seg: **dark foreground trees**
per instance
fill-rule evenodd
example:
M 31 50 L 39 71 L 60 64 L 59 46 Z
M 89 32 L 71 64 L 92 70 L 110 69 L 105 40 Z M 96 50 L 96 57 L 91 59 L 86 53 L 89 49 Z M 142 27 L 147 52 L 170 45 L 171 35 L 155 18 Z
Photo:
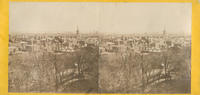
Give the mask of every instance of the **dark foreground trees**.
M 75 53 L 74 60 L 75 70 L 76 68 L 77 73 L 74 73 L 74 79 L 76 79 L 76 81 L 72 82 L 67 85 L 65 85 L 63 92 L 81 93 L 97 93 L 98 91 L 98 62 L 99 56 L 98 51 L 98 47 L 94 46 L 88 46 L 84 48 L 82 48 Z
M 98 51 L 98 47 L 91 45 L 80 49 L 75 52 L 71 53 L 55 52 L 56 53 L 45 52 L 41 52 L 23 53 L 9 56 L 9 92 L 49 92 L 72 93 L 113 93 L 190 93 L 190 76 L 191 68 L 190 59 L 191 52 L 190 47 L 174 47 L 166 49 L 164 52 L 150 53 L 137 53 L 131 50 L 126 52 L 116 53 L 109 53 L 105 55 L 100 56 Z
M 153 52 L 143 53 L 135 53 L 134 51 L 130 51 L 123 53 L 111 53 L 106 55 L 102 55 L 100 58 L 99 67 L 99 74 L 100 72 L 99 78 L 99 82 L 100 92 L 103 93 L 137 93 L 190 93 L 190 67 L 191 69 L 190 62 L 190 50 L 191 52 L 190 47 L 174 47 L 167 49 L 163 52 L 151 53 Z
M 50 92 L 71 93 L 82 93 L 97 92 L 98 88 L 98 56 L 99 56 L 98 52 L 98 48 L 95 46 L 87 46 L 89 47 L 82 48 L 73 53 L 55 52 L 47 52 L 43 51 L 39 52 L 31 52 L 33 53 L 26 52 L 19 54 L 9 56 L 9 92 Z

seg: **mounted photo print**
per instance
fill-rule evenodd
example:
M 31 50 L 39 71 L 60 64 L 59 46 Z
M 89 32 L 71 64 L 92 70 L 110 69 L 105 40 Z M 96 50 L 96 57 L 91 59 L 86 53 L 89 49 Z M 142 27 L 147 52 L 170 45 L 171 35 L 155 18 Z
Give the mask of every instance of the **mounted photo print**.
M 192 9 L 192 3 L 141 3 L 105 2 L 9 2 L 9 49 L 8 72 L 8 92 L 15 93 L 97 93 L 130 94 L 187 94 L 191 93 L 191 43 Z

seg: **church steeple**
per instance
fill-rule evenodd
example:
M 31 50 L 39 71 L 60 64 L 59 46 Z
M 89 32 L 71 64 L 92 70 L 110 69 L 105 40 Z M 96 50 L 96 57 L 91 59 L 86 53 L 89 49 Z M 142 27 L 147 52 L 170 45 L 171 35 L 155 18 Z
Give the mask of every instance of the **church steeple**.
M 76 35 L 79 35 L 79 30 L 77 25 Z
M 166 30 L 164 25 L 163 36 L 167 35 L 166 34 Z

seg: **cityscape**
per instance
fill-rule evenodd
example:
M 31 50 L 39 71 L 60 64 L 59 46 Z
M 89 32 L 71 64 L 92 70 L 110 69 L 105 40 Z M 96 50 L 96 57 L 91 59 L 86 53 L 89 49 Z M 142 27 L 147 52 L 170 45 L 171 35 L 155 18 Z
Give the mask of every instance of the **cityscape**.
M 140 3 L 108 2 L 33 2 L 10 2 L 9 7 L 9 45 L 8 80 L 8 92 L 13 93 L 76 93 L 85 94 L 89 93 L 96 94 L 171 94 L 182 94 L 191 93 L 191 31 L 192 3 Z
M 190 93 L 190 79 L 191 68 L 190 64 L 191 56 L 191 37 L 189 36 L 168 35 L 166 30 L 161 31 L 161 33 L 156 35 L 147 34 L 139 35 L 123 35 L 119 34 L 105 35 L 96 32 L 88 34 L 82 34 L 78 28 L 74 32 L 66 34 L 65 33 L 47 34 L 28 34 L 22 33 L 10 34 L 9 45 L 9 92 L 48 92 L 71 93 Z M 170 90 L 163 90 L 167 88 Z

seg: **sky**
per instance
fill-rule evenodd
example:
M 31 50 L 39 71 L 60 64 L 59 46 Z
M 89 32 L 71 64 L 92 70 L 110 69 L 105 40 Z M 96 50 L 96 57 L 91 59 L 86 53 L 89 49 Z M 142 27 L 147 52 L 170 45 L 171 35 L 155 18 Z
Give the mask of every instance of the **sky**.
M 32 32 L 36 33 L 43 32 L 75 32 L 78 26 L 80 33 L 92 32 L 96 31 L 104 33 L 118 33 L 122 34 L 145 33 L 161 33 L 164 29 L 170 34 L 182 34 L 191 35 L 191 31 L 192 3 L 134 3 L 116 2 L 111 3 L 101 2 L 102 3 L 94 2 L 10 2 L 9 9 L 9 33 L 16 32 L 28 32 L 32 33 Z

